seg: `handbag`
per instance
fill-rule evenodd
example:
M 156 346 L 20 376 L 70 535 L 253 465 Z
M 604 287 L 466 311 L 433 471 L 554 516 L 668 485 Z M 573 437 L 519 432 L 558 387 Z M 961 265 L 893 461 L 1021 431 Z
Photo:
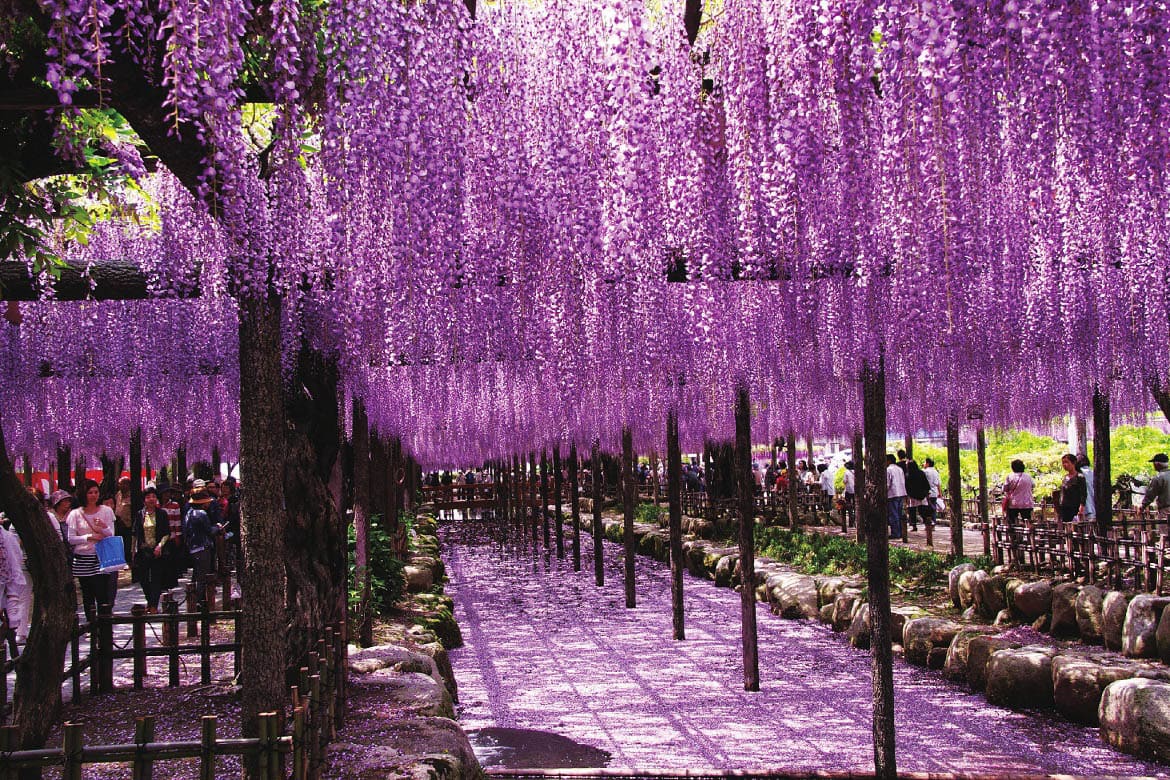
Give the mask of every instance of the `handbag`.
M 97 541 L 94 545 L 99 562 L 99 571 L 103 573 L 116 572 L 128 568 L 126 563 L 124 545 L 120 536 L 110 536 Z

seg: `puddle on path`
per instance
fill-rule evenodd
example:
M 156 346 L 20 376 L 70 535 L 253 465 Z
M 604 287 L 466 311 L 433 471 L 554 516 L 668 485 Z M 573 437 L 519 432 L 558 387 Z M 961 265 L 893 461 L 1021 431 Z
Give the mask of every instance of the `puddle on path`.
M 514 728 L 488 727 L 467 732 L 474 750 L 483 767 L 518 768 L 599 768 L 608 766 L 611 754 L 601 749 L 578 743 L 566 737 L 551 732 Z

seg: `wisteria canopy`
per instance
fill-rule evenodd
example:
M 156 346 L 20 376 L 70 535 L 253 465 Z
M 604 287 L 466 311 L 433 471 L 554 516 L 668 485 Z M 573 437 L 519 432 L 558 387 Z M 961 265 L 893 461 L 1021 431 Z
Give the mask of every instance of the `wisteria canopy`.
M 282 292 L 288 373 L 301 339 L 338 358 L 346 399 L 363 399 L 373 427 L 402 441 L 423 465 L 470 463 L 557 443 L 614 447 L 622 426 L 632 426 L 638 447 L 662 446 L 666 409 L 677 408 L 684 447 L 732 435 L 735 386 L 746 382 L 755 408 L 757 440 L 794 430 L 847 435 L 859 427 L 858 372 L 884 358 L 892 427 L 941 427 L 948 414 L 977 407 L 990 425 L 1028 424 L 1086 408 L 1095 387 L 1110 394 L 1114 415 L 1141 414 L 1151 405 L 1146 383 L 1170 377 L 1170 263 L 1165 162 L 1170 152 L 1170 13 L 1165 2 L 727 0 L 707 7 L 697 42 L 686 40 L 681 2 L 482 2 L 473 17 L 460 0 L 322 2 L 218 0 L 39 0 L 51 24 L 43 78 L 58 95 L 64 119 L 81 115 L 79 94 L 102 96 L 103 70 L 164 55 L 152 81 L 167 90 L 175 135 L 196 137 L 210 149 L 196 185 L 143 165 L 134 145 L 115 145 L 110 156 L 139 180 L 160 219 L 104 222 L 84 246 L 61 239 L 58 252 L 89 263 L 132 258 L 158 291 L 197 276 L 204 295 L 193 301 L 37 303 L 24 306 L 24 326 L 4 329 L 0 394 L 10 449 L 46 459 L 62 439 L 84 453 L 118 449 L 129 430 L 142 425 L 146 451 L 161 458 L 185 441 L 196 458 L 216 444 L 230 455 L 238 440 L 237 301 L 274 284 Z M 0 48 L 16 66 L 20 24 L 0 30 Z

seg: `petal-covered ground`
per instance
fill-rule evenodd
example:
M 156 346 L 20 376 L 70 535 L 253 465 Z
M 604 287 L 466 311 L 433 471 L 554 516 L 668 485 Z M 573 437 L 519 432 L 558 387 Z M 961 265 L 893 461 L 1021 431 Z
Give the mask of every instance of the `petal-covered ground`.
M 815 622 L 782 620 L 759 607 L 761 692 L 742 691 L 738 593 L 686 575 L 686 641 L 672 641 L 668 565 L 639 556 L 637 563 L 638 608 L 625 609 L 619 546 L 606 542 L 606 586 L 594 587 L 590 539 L 582 536 L 582 572 L 573 573 L 571 562 L 498 542 L 478 521 L 462 521 L 443 528 L 444 556 L 465 646 L 451 653 L 460 693 L 464 729 L 520 729 L 550 732 L 612 754 L 609 767 L 636 770 L 872 770 L 870 656 Z M 985 700 L 899 659 L 895 663 L 898 768 L 907 771 L 1145 775 L 1166 773 L 1162 767 L 1126 756 L 1103 744 L 1095 729 L 1077 726 L 1045 712 L 1021 713 L 990 706 Z

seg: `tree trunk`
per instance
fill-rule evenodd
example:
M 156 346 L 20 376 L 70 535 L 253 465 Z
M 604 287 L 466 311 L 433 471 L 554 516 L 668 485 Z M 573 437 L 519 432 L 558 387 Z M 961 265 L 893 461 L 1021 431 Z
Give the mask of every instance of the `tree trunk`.
M 685 566 L 683 558 L 681 523 L 681 454 L 678 430 L 677 412 L 673 408 L 668 412 L 667 423 L 667 432 L 666 465 L 670 555 L 673 628 L 673 639 L 678 640 L 685 640 L 683 573 Z
M 962 480 L 960 460 L 958 412 L 953 409 L 947 418 L 946 439 L 948 466 L 948 489 L 950 500 L 951 522 L 951 555 L 956 558 L 964 556 Z
M 258 737 L 259 714 L 276 710 L 282 723 L 285 698 L 285 638 L 289 628 L 286 613 L 285 531 L 286 527 L 284 486 L 286 445 L 281 368 L 281 316 L 279 299 L 272 293 L 267 298 L 247 298 L 240 300 L 239 327 L 240 398 L 240 466 L 242 483 L 246 486 L 241 498 L 241 523 L 244 563 L 241 579 L 243 608 L 238 639 L 241 643 L 241 713 L 244 736 Z
M 355 587 L 358 592 L 357 629 L 358 640 L 363 648 L 373 645 L 372 628 L 373 621 L 372 594 L 369 564 L 370 506 L 370 487 L 371 479 L 369 423 L 362 400 L 354 400 L 352 407 L 352 430 L 353 516 L 355 544 Z
M 759 691 L 760 683 L 757 637 L 757 621 L 755 599 L 754 562 L 755 483 L 751 468 L 751 438 L 750 423 L 751 413 L 749 392 L 745 385 L 738 389 L 735 410 L 736 429 L 735 440 L 735 458 L 737 493 L 737 502 L 739 506 L 739 565 L 741 573 L 741 620 L 744 687 L 745 691 Z
M 1112 523 L 1111 428 L 1111 406 L 1109 393 L 1096 385 L 1093 396 L 1094 438 L 1094 452 L 1093 463 L 1096 523 L 1098 531 L 1103 535 Z
M 19 744 L 22 749 L 38 749 L 43 747 L 60 709 L 63 661 L 75 618 L 76 602 L 72 579 L 69 575 L 61 537 L 55 523 L 47 523 L 44 510 L 21 483 L 9 458 L 1 426 L 0 428 L 0 508 L 11 521 L 24 546 L 34 599 L 28 642 L 17 663 L 12 722 L 19 731 Z M 34 770 L 24 775 L 38 777 L 40 773 Z
M 867 538 L 866 525 L 867 518 L 864 505 L 865 485 L 865 477 L 863 432 L 855 429 L 852 444 L 853 452 L 855 493 L 854 498 L 854 510 L 856 526 L 856 541 L 860 544 L 864 544 Z
M 34 471 L 30 455 L 23 455 L 24 473 L 23 484 L 27 487 L 33 487 L 33 477 Z
M 389 482 L 390 478 L 388 446 L 387 439 L 375 430 L 369 436 L 369 470 L 368 495 L 369 505 L 367 510 L 369 517 L 378 516 L 380 526 L 387 535 L 391 535 L 389 513 L 390 506 L 389 491 Z
M 634 529 L 635 496 L 634 459 L 631 430 L 628 425 L 622 428 L 622 454 L 621 485 L 623 501 L 624 533 L 625 606 L 629 609 L 636 607 L 635 570 L 636 540 Z
M 1170 385 L 1162 383 L 1159 378 L 1151 374 L 1147 378 L 1146 384 L 1157 404 L 1168 421 L 1170 421 Z M 1100 458 L 1096 454 L 1094 458 Z
M 102 474 L 101 489 L 102 495 L 113 495 L 116 491 L 118 478 L 116 461 L 110 457 L 103 451 L 100 457 L 100 462 L 102 470 Z
M 595 586 L 600 587 L 604 586 L 604 565 L 602 508 L 603 504 L 603 482 L 604 478 L 599 441 L 595 440 L 592 449 L 592 498 L 593 516 L 592 521 Z
M 549 474 L 547 450 L 542 448 L 540 462 L 540 499 L 541 503 L 540 514 L 542 523 L 544 550 L 547 554 L 551 547 L 551 527 L 548 508 L 550 502 L 549 485 Z
M 218 446 L 213 446 L 211 452 L 211 466 L 213 475 L 213 479 L 221 476 L 222 462 L 221 454 Z
M 977 422 L 976 434 L 978 482 L 979 500 L 978 498 L 980 521 L 985 529 L 983 554 L 989 557 L 991 553 L 990 542 L 988 480 L 986 457 L 986 435 L 983 423 L 981 419 Z
M 186 490 L 186 482 L 188 474 L 188 469 L 185 446 L 180 446 L 176 453 L 176 471 L 174 478 L 182 490 Z
M 864 510 L 866 518 L 867 558 L 871 634 L 875 776 L 881 778 L 896 778 L 892 634 L 890 599 L 886 474 L 886 423 L 884 362 L 880 358 L 877 368 L 865 364 L 861 367 L 866 458 L 864 492 Z
M 83 486 L 87 477 L 87 463 L 84 456 L 79 454 L 75 456 L 74 475 L 74 489 L 76 496 L 74 503 L 75 508 L 85 505 L 85 497 L 83 493 Z
M 914 457 L 913 453 L 914 441 L 912 433 L 906 433 L 904 441 L 904 448 L 907 455 L 907 459 L 913 459 Z
M 555 517 L 555 530 L 556 552 L 558 558 L 564 559 L 564 533 L 563 526 L 564 522 L 562 498 L 563 494 L 563 479 L 560 449 L 558 444 L 553 450 L 553 482 Z

